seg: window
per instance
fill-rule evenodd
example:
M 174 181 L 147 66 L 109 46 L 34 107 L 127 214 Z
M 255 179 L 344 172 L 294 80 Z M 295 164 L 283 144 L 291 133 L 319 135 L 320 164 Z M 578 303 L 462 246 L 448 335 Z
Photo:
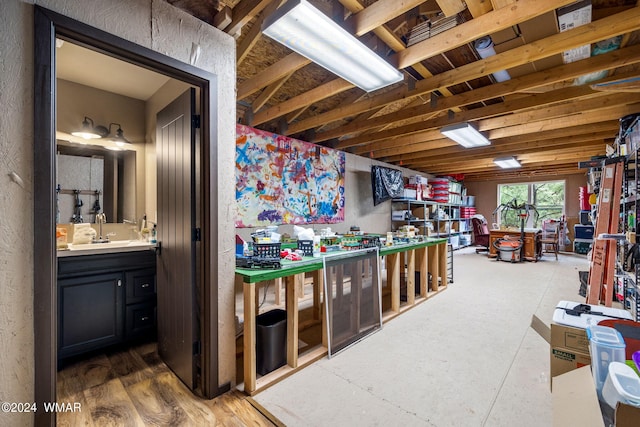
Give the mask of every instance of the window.
M 565 199 L 565 181 L 549 181 L 545 182 L 524 183 L 512 184 L 498 184 L 498 195 L 499 205 L 503 206 L 512 203 L 515 199 L 515 204 L 520 205 L 527 203 L 534 206 L 537 213 L 531 212 L 525 226 L 537 228 L 541 227 L 544 220 L 551 219 L 560 219 L 564 213 Z M 497 221 L 498 225 L 509 227 L 520 227 L 520 219 L 518 216 L 518 211 L 508 209 L 503 211 L 493 220 Z

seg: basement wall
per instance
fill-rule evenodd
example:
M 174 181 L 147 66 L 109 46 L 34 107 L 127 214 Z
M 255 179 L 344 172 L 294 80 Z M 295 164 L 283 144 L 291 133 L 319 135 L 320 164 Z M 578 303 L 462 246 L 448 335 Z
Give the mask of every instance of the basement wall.
M 34 348 L 33 273 L 35 261 L 33 255 L 33 177 L 35 173 L 33 165 L 33 117 L 34 3 L 189 64 L 192 43 L 199 44 L 202 49 L 199 61 L 194 65 L 218 76 L 218 93 L 215 101 L 219 109 L 218 123 L 211 124 L 218 134 L 217 158 L 219 163 L 215 172 L 218 178 L 219 278 L 220 383 L 235 381 L 234 281 L 233 203 L 235 195 L 227 180 L 232 177 L 235 151 L 235 42 L 232 37 L 160 0 L 3 0 L 0 5 L 0 36 L 3 41 L 0 51 L 0 101 L 4 108 L 0 120 L 0 225 L 3 237 L 0 241 L 0 370 L 0 401 L 31 402 L 34 396 Z M 0 425 L 14 426 L 33 425 L 33 414 L 0 413 Z
M 579 187 L 587 185 L 587 179 L 586 174 L 578 174 L 554 176 L 537 176 L 534 178 L 526 177 L 517 179 L 499 180 L 472 182 L 465 183 L 468 195 L 474 195 L 477 209 L 477 213 L 482 214 L 491 225 L 492 219 L 492 214 L 498 204 L 498 185 L 525 182 L 536 182 L 566 180 L 565 195 L 565 211 L 568 227 L 568 237 L 573 242 L 574 236 L 573 225 L 579 222 Z M 573 246 L 567 246 L 568 251 Z

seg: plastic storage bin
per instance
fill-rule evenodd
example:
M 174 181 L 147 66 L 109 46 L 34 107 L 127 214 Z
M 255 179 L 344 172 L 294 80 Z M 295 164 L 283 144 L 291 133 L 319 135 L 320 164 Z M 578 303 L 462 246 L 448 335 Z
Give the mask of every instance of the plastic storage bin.
M 589 341 L 590 351 L 592 361 L 591 365 L 598 396 L 602 398 L 602 392 L 604 384 L 608 374 L 608 370 L 610 362 L 618 362 L 625 363 L 625 343 L 621 334 L 613 328 L 604 326 L 591 325 L 586 328 Z
M 602 395 L 603 401 L 611 407 L 615 409 L 618 402 L 640 407 L 640 379 L 633 369 L 624 363 L 616 362 L 611 362 L 608 367 L 608 374 L 602 390 Z
M 578 254 L 587 254 L 591 248 L 593 241 L 592 239 L 574 239 L 574 252 Z
M 575 225 L 574 226 L 574 234 L 576 239 L 593 239 L 594 237 L 594 226 L 590 225 L 581 225 L 577 224 Z
M 256 317 L 256 370 L 259 374 L 264 375 L 282 366 L 286 363 L 286 322 L 287 316 L 285 310 L 276 309 L 261 314 Z

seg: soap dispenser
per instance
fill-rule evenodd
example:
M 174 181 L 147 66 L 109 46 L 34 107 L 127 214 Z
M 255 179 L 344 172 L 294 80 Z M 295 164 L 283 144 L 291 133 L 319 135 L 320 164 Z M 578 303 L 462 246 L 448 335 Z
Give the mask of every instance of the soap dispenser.
M 157 243 L 157 226 L 155 223 L 151 231 L 150 243 L 154 244 Z

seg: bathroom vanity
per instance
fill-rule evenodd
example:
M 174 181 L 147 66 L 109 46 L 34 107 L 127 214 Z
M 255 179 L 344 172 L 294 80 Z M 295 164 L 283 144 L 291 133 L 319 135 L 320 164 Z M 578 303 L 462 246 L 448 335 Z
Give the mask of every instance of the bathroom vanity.
M 79 245 L 71 250 L 58 251 L 58 356 L 59 360 L 112 345 L 156 337 L 156 252 L 155 245 L 134 241 L 114 244 Z

